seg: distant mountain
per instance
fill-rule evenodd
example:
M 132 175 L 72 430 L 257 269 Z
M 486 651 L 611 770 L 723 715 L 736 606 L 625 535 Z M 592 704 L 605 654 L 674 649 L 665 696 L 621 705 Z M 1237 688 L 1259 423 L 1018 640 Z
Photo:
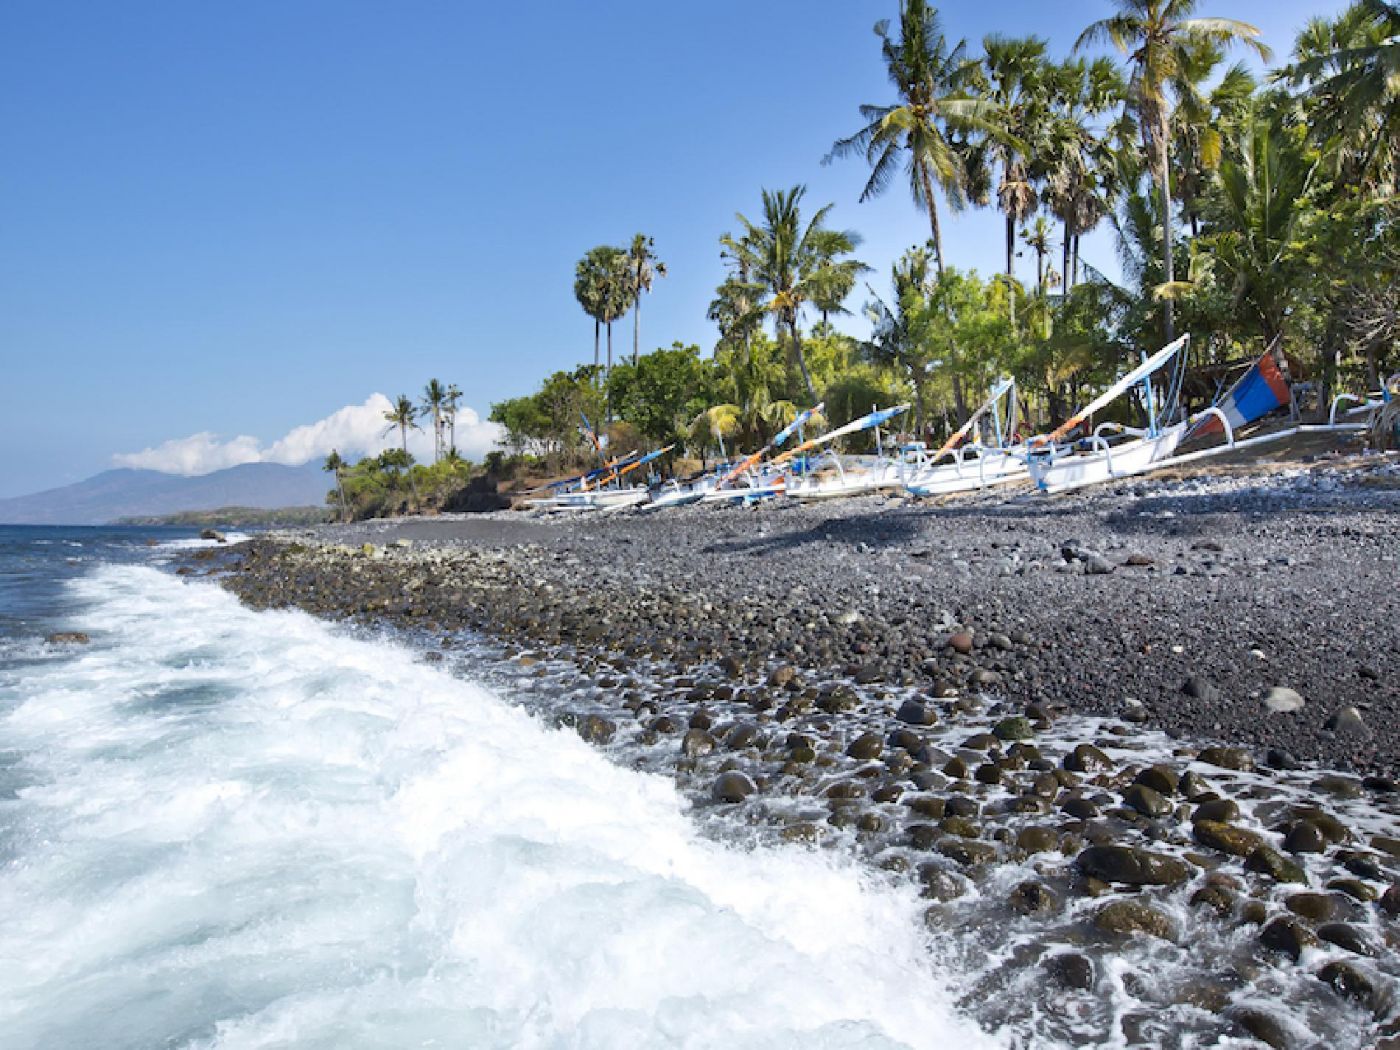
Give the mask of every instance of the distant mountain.
M 199 476 L 188 477 L 147 470 L 121 469 L 109 470 L 78 483 L 22 497 L 0 499 L 0 524 L 106 524 L 122 518 L 143 517 L 234 506 L 258 508 L 302 507 L 322 504 L 332 483 L 316 461 L 299 467 L 268 463 L 250 463 Z

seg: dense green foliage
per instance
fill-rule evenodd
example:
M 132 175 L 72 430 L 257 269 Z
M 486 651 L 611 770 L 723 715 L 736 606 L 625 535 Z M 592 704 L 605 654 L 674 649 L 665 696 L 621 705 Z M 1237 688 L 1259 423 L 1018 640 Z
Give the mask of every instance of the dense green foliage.
M 512 452 L 543 456 L 557 467 L 590 459 L 579 410 L 608 419 L 620 443 L 682 444 L 691 456 L 759 447 L 803 406 L 824 400 L 826 422 L 836 426 L 878 404 L 911 401 L 907 429 L 930 440 L 956 426 L 1000 375 L 1018 379 L 1024 425 L 1041 429 L 1060 422 L 1079 400 L 1177 331 L 1191 332 L 1194 363 L 1222 367 L 1273 349 L 1297 381 L 1312 381 L 1319 407 L 1339 385 L 1372 388 L 1399 366 L 1400 213 L 1395 184 L 1400 136 L 1400 9 L 1385 0 L 1360 0 L 1334 20 L 1316 19 L 1300 35 L 1290 62 L 1259 82 L 1242 66 L 1225 64 L 1228 48 L 1245 47 L 1268 59 L 1253 27 L 1228 18 L 1199 16 L 1196 0 L 1113 0 L 1109 16 L 1086 28 L 1076 48 L 1105 44 L 1123 57 L 1052 56 L 1043 39 L 987 36 L 980 57 L 948 38 L 926 0 L 899 0 L 898 16 L 874 27 L 893 95 L 860 108 L 861 126 L 825 159 L 860 157 L 871 167 L 863 198 L 885 191 L 902 173 L 915 206 L 928 213 L 930 238 L 888 266 L 888 284 L 867 281 L 863 307 L 872 335 L 862 343 L 833 328 L 869 265 L 856 257 L 860 236 L 828 227 L 831 203 L 804 214 L 804 187 L 762 192 L 761 216 L 719 237 L 728 273 L 707 310 L 719 333 L 711 354 L 678 345 L 612 368 L 588 367 L 552 375 L 538 393 L 494 406 Z M 621 316 L 651 284 L 636 280 L 636 260 L 652 265 L 651 240 L 637 234 L 630 249 L 596 247 L 579 263 L 578 300 L 600 326 Z M 944 259 L 938 221 L 940 200 L 949 208 L 993 207 L 1005 218 L 1007 271 L 987 279 Z M 1081 238 L 1108 221 L 1118 241 L 1123 280 L 1116 284 L 1079 260 Z M 1018 250 L 1034 257 L 1034 282 L 1025 286 L 1011 274 Z

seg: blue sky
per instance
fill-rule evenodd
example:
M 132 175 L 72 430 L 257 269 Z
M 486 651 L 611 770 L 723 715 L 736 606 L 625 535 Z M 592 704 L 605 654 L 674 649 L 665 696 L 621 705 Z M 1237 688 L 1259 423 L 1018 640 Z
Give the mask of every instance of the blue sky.
M 197 434 L 260 448 L 375 394 L 417 393 L 429 376 L 457 382 L 483 416 L 493 401 L 529 391 L 542 374 L 592 357 L 592 326 L 572 298 L 572 266 L 588 247 L 648 232 L 671 271 L 642 306 L 644 348 L 679 341 L 713 343 L 704 308 L 722 274 L 716 242 L 737 211 L 756 212 L 760 188 L 807 183 L 812 205 L 835 201 L 834 224 L 859 230 L 879 288 L 893 258 L 926 235 L 926 221 L 897 187 L 875 203 L 856 203 L 866 172 L 857 160 L 822 168 L 831 141 L 856 127 L 858 104 L 888 99 L 871 24 L 895 12 L 895 0 L 721 0 L 699 5 L 622 2 L 536 6 L 424 2 L 60 3 L 11 0 L 0 9 L 0 201 L 0 443 L 0 497 L 74 481 L 112 465 L 115 457 Z M 1106 2 L 1070 0 L 1056 5 L 1021 3 L 943 7 L 950 37 L 1038 33 L 1064 54 L 1081 28 L 1108 11 Z M 1306 18 L 1342 6 L 1243 0 L 1202 4 L 1202 12 L 1252 20 L 1281 54 Z M 944 220 L 950 262 L 994 272 L 1002 253 L 999 217 L 976 212 Z M 1112 241 L 1100 236 L 1085 250 L 1090 262 L 1112 269 Z M 630 349 L 630 322 L 614 338 Z

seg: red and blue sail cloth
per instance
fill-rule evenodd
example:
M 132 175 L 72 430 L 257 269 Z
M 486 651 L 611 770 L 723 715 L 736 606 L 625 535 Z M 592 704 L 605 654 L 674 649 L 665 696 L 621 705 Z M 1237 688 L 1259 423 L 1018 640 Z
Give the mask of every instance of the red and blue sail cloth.
M 1292 397 L 1288 382 L 1282 373 L 1272 352 L 1266 351 L 1256 363 L 1232 386 L 1216 405 L 1224 414 L 1233 428 L 1238 429 L 1289 403 Z M 1224 431 L 1220 418 L 1212 414 L 1202 419 L 1192 430 L 1190 436 L 1197 437 Z

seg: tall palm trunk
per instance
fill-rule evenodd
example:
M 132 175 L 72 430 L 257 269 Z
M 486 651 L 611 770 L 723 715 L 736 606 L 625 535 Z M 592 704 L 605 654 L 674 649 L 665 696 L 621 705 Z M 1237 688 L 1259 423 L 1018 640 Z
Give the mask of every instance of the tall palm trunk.
M 610 379 L 613 362 L 612 321 L 608 320 L 607 325 L 607 365 L 605 373 L 605 422 L 611 422 L 611 392 Z
M 418 507 L 419 501 L 415 483 L 412 473 L 412 467 L 407 446 L 407 423 L 400 423 L 402 449 L 405 455 L 405 470 L 408 477 L 413 509 Z
M 1062 265 L 1061 281 L 1062 293 L 1067 295 L 1070 286 L 1071 274 L 1071 238 L 1069 220 L 1065 219 L 1063 224 Z
M 930 219 L 931 237 L 934 249 L 936 268 L 940 279 L 944 274 L 944 262 L 941 238 L 941 232 L 933 189 L 931 176 L 926 165 L 920 164 L 919 169 L 921 183 Z
M 349 521 L 349 513 L 348 506 L 343 486 L 342 471 L 338 468 L 334 472 L 341 513 L 342 521 Z
M 599 319 L 595 317 L 595 349 L 593 366 L 596 368 L 600 365 L 600 349 L 601 323 Z
M 1011 212 L 1007 211 L 1005 215 L 1006 266 L 1005 271 L 1008 278 L 1014 278 L 1014 261 L 1015 221 Z
M 1169 284 L 1174 281 L 1172 230 L 1168 133 L 1166 115 L 1164 111 L 1157 122 L 1158 181 L 1161 200 L 1163 247 L 1164 281 Z M 1168 344 L 1175 339 L 1173 301 L 1168 296 L 1164 301 L 1165 340 Z
M 793 344 L 795 357 L 809 397 L 815 402 L 816 398 L 816 392 L 806 363 L 798 325 L 794 317 L 787 321 Z
M 640 323 L 639 319 L 640 309 L 641 295 L 639 290 L 634 300 L 634 345 L 632 363 L 634 367 L 637 365 L 639 354 L 639 343 Z

